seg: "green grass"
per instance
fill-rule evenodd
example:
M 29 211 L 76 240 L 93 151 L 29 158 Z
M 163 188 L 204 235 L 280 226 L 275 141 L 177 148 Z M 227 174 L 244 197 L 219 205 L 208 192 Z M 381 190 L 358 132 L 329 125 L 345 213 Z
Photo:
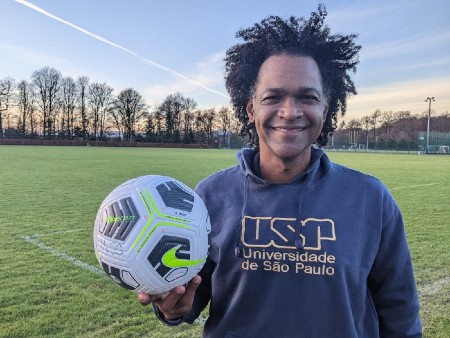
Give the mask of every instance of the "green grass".
M 99 266 L 93 252 L 92 229 L 97 210 L 101 202 L 114 187 L 130 178 L 147 174 L 161 174 L 174 177 L 193 187 L 203 178 L 212 173 L 235 163 L 235 151 L 144 148 L 48 147 L 26 146 L 0 146 L 0 323 L 0 337 L 196 337 L 201 335 L 201 325 L 184 325 L 174 328 L 161 325 L 150 311 L 138 303 L 135 295 L 100 275 L 77 266 L 74 262 L 52 254 L 48 248 L 95 267 Z M 450 157 L 433 156 L 375 154 L 329 153 L 333 160 L 378 177 L 384 181 L 392 191 L 403 212 L 419 288 L 425 290 L 421 295 L 422 315 L 426 337 L 447 337 L 450 330 L 450 287 L 448 283 L 450 255 L 447 242 L 450 236 Z M 35 245 L 25 240 L 24 236 L 30 236 L 47 249 Z

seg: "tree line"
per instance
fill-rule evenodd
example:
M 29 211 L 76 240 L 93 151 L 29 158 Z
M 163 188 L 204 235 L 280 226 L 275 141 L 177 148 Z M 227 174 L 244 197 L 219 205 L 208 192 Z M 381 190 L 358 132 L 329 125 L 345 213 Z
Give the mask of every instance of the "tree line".
M 17 81 L 9 76 L 0 80 L 0 138 L 78 139 L 89 140 L 104 140 L 110 138 L 127 141 L 139 141 L 173 143 L 210 143 L 227 144 L 230 134 L 237 135 L 239 131 L 239 124 L 228 107 L 199 109 L 196 101 L 179 93 L 170 94 L 160 104 L 150 107 L 140 93 L 132 88 L 125 89 L 114 95 L 114 89 L 106 83 L 93 82 L 86 76 L 81 76 L 76 79 L 63 76 L 58 70 L 47 66 L 33 72 L 29 80 Z
M 428 116 L 428 111 L 421 114 L 412 115 L 410 111 L 382 111 L 378 109 L 373 113 L 365 116 L 359 119 L 352 119 L 347 122 L 342 121 L 333 138 L 333 146 L 337 148 L 347 148 L 352 147 L 368 149 L 383 149 L 414 150 L 421 150 L 425 145 L 424 139 L 421 139 L 421 135 L 427 130 Z M 447 112 L 438 115 L 433 111 L 431 111 L 430 122 L 430 132 L 437 134 L 446 134 L 450 133 L 450 114 Z M 450 140 L 450 134 L 448 135 L 449 141 L 443 141 L 448 147 Z
M 86 76 L 81 76 L 76 79 L 63 75 L 57 70 L 47 66 L 33 72 L 29 80 L 17 81 L 10 77 L 0 79 L 0 138 L 62 139 L 67 140 L 104 140 L 113 138 L 117 140 L 154 142 L 159 143 L 195 143 L 223 145 L 230 145 L 230 134 L 241 146 L 244 141 L 238 137 L 240 130 L 239 123 L 229 107 L 199 109 L 196 101 L 179 93 L 170 94 L 159 104 L 150 107 L 140 93 L 132 88 L 127 88 L 114 95 L 114 88 L 107 84 L 92 81 Z M 427 130 L 428 112 L 416 116 L 407 111 L 382 111 L 378 109 L 374 113 L 360 118 L 342 122 L 334 133 L 329 146 L 336 148 L 348 148 L 352 147 L 376 149 L 418 149 L 424 146 L 419 137 L 419 133 Z M 430 122 L 432 132 L 450 133 L 450 117 L 447 112 L 437 116 L 433 111 Z

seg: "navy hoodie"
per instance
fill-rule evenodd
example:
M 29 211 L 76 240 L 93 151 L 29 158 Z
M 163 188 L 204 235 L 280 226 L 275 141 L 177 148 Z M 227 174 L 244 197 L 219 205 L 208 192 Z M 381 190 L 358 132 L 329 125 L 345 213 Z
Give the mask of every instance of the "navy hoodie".
M 412 265 L 401 214 L 391 194 L 378 179 L 330 162 L 323 150 L 313 148 L 310 166 L 303 174 L 288 184 L 272 184 L 262 179 L 259 170 L 259 153 L 252 149 L 242 149 L 237 156 L 240 164 L 214 174 L 200 182 L 196 190 L 204 201 L 210 214 L 212 228 L 209 258 L 201 273 L 202 282 L 197 291 L 192 311 L 180 320 L 191 324 L 209 303 L 209 316 L 204 327 L 203 337 L 346 337 L 421 337 L 419 306 Z

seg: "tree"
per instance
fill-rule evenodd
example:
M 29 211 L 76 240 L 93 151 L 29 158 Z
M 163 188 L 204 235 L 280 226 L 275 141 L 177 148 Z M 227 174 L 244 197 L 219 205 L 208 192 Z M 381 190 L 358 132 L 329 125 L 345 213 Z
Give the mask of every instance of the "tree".
M 219 109 L 218 114 L 218 118 L 219 122 L 218 125 L 221 130 L 222 134 L 222 144 L 225 145 L 227 144 L 227 137 L 229 137 L 229 135 L 231 127 L 231 114 L 230 110 L 226 107 L 223 107 Z
M 147 114 L 147 107 L 143 98 L 137 91 L 131 88 L 129 88 L 120 92 L 118 96 L 113 101 L 110 110 L 109 110 L 119 129 L 123 130 L 124 139 L 127 141 L 133 141 L 136 135 L 136 128 L 137 126 Z
M 197 106 L 197 104 L 193 99 L 184 97 L 181 93 L 175 93 L 167 96 L 161 104 L 157 107 L 157 111 L 165 118 L 165 139 L 169 142 L 180 142 L 182 133 L 186 136 L 189 132 L 193 124 L 193 112 Z
M 385 129 L 385 133 L 387 136 L 387 141 L 391 140 L 390 139 L 390 135 L 391 129 L 390 130 L 391 125 L 395 120 L 395 116 L 393 112 L 394 111 L 384 111 L 381 116 L 383 125 Z
M 156 142 L 158 137 L 157 136 L 157 126 L 156 124 L 155 113 L 154 112 L 147 114 L 147 115 L 145 127 L 145 136 L 146 140 L 152 142 Z
M 366 116 L 361 119 L 361 123 L 364 128 L 366 131 L 366 149 L 368 149 L 369 145 L 369 133 L 370 127 L 372 123 L 371 121 L 371 117 L 370 116 Z
M 420 128 L 420 120 L 416 116 L 412 115 L 409 111 L 399 111 L 394 114 L 397 116 L 397 121 L 395 125 L 392 129 L 392 134 L 395 134 L 394 138 L 397 142 L 402 141 L 411 141 L 417 139 L 417 133 Z
M 156 133 L 156 141 L 158 141 L 160 142 L 164 140 L 165 129 L 164 122 L 164 117 L 160 110 L 158 108 L 153 114 L 155 123 Z
M 8 112 L 10 105 L 10 99 L 11 97 L 14 84 L 14 80 L 9 77 L 7 77 L 1 80 L 0 81 L 0 139 L 4 138 L 3 137 L 3 112 Z
M 70 77 L 66 77 L 61 80 L 61 94 L 62 112 L 63 112 L 61 120 L 61 130 L 62 134 L 65 134 L 67 138 L 72 138 L 74 131 L 74 117 L 75 105 L 77 96 L 76 89 L 76 82 Z
M 376 145 L 377 138 L 376 137 L 377 119 L 381 116 L 381 112 L 378 108 L 372 115 L 370 121 L 370 122 L 373 127 L 373 138 Z
M 399 111 L 394 114 L 396 115 L 398 120 L 401 120 L 410 119 L 412 116 L 410 111 Z
M 91 120 L 93 131 L 93 135 L 96 140 L 104 137 L 104 133 L 106 125 L 107 113 L 112 100 L 112 96 L 113 88 L 109 86 L 105 83 L 92 83 L 89 87 L 89 96 L 88 103 L 91 109 Z
M 347 125 L 347 128 L 349 132 L 349 144 L 353 144 L 357 145 L 358 141 L 358 135 L 361 129 L 361 124 L 358 120 L 354 119 L 353 119 L 349 121 Z
M 21 118 L 20 119 L 19 131 L 22 136 L 25 136 L 27 133 L 27 121 L 29 122 L 30 128 L 30 134 L 34 134 L 35 130 L 35 118 L 34 114 L 35 110 L 34 103 L 34 93 L 31 84 L 24 80 L 17 85 L 17 102 Z
M 87 110 L 87 98 L 89 91 L 89 78 L 85 76 L 82 76 L 77 79 L 76 85 L 77 85 L 78 100 L 78 105 L 80 114 L 81 124 L 81 134 L 83 139 L 87 140 L 88 135 L 87 130 L 88 125 Z
M 206 143 L 210 144 L 212 143 L 215 118 L 216 118 L 216 112 L 214 108 L 203 110 L 197 112 L 196 123 L 197 126 L 201 133 L 203 133 L 206 137 Z
M 54 129 L 54 122 L 55 106 L 57 102 L 57 96 L 61 79 L 61 73 L 55 69 L 48 66 L 34 72 L 31 77 L 33 85 L 36 89 L 38 100 L 38 104 L 41 110 L 42 116 L 42 124 L 43 136 L 51 137 L 52 133 L 52 129 Z

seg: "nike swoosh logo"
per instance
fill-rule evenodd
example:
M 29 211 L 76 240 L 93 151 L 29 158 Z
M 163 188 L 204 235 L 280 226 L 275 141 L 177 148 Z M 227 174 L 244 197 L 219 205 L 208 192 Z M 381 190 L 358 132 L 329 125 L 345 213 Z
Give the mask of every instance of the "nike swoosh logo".
M 192 260 L 180 259 L 176 257 L 176 253 L 181 246 L 182 245 L 178 245 L 165 253 L 162 258 L 162 263 L 166 266 L 170 268 L 189 267 L 197 265 L 206 261 L 206 258 L 197 260 Z

